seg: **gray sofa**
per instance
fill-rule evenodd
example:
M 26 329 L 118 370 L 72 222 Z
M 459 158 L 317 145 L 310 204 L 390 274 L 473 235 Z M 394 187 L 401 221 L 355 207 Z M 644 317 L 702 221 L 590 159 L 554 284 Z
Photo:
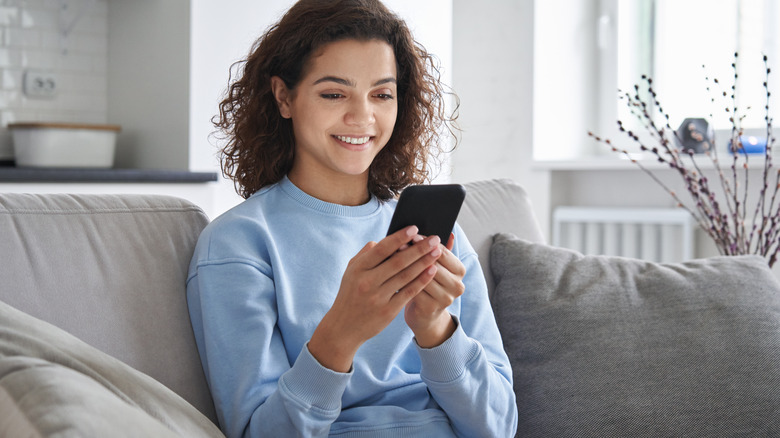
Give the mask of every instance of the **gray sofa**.
M 780 285 L 759 257 L 719 257 L 669 265 L 609 257 L 588 257 L 544 244 L 524 190 L 506 179 L 470 183 L 459 221 L 481 257 L 501 335 L 512 362 L 520 416 L 518 436 L 566 437 L 653 436 L 780 436 Z M 187 267 L 196 239 L 209 220 L 198 207 L 180 199 L 162 196 L 0 194 L 0 437 L 43 436 L 182 437 L 221 436 L 190 328 L 184 292 Z

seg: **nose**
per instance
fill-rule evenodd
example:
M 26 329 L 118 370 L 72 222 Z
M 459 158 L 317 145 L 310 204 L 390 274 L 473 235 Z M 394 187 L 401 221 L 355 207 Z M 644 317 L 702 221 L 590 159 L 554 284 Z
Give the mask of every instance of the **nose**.
M 371 125 L 375 122 L 374 109 L 372 103 L 367 99 L 353 99 L 349 106 L 346 114 L 345 115 L 345 123 L 349 125 L 362 127 Z

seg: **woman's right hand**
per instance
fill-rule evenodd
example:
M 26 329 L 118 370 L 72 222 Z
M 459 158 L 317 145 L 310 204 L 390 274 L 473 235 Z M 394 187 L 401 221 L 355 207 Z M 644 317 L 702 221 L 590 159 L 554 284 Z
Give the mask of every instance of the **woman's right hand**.
M 410 226 L 386 237 L 379 242 L 369 242 L 350 261 L 342 278 L 340 289 L 333 305 L 320 322 L 308 344 L 309 351 L 323 366 L 338 372 L 348 372 L 358 348 L 366 341 L 379 333 L 395 318 L 408 302 L 424 289 L 433 278 L 437 269 L 435 265 L 442 252 L 439 247 L 440 239 L 436 236 L 427 237 L 402 251 L 397 251 L 417 239 L 418 228 Z

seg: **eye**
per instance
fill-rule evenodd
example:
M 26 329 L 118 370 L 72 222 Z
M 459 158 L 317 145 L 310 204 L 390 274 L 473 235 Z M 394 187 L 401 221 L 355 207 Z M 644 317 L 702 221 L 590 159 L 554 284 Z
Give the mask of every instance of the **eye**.
M 331 100 L 335 100 L 344 97 L 342 94 L 336 93 L 322 93 L 320 96 L 325 99 Z
M 382 100 L 393 100 L 394 98 L 395 97 L 391 94 L 387 93 L 378 93 L 380 94 L 375 94 L 374 96 Z

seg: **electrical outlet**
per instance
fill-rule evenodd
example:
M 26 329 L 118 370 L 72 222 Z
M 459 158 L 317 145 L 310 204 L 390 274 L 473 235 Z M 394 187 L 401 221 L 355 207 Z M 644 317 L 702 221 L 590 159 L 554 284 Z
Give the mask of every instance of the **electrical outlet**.
M 55 97 L 57 93 L 58 83 L 58 78 L 53 72 L 38 70 L 27 70 L 24 72 L 23 85 L 23 89 L 24 93 L 27 97 L 36 98 L 50 99 Z

